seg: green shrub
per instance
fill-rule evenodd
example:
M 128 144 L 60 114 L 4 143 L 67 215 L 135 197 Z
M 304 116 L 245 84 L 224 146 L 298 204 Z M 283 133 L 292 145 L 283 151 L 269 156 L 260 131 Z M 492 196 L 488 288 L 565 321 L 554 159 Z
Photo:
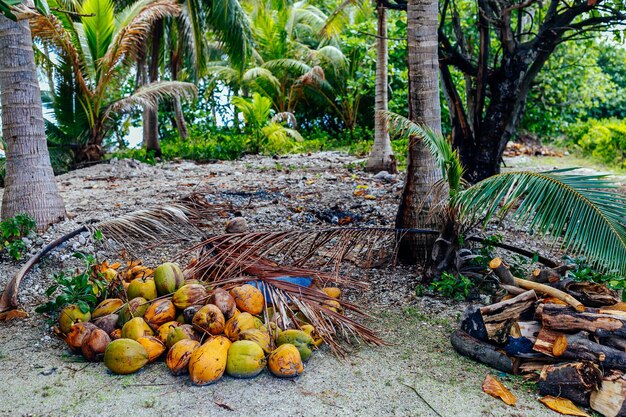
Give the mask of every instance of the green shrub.
M 448 298 L 452 298 L 458 301 L 462 301 L 467 298 L 471 289 L 474 285 L 470 279 L 461 274 L 455 275 L 444 271 L 438 280 L 431 283 L 430 290 L 438 292 L 443 296 Z
M 0 249 L 8 254 L 12 258 L 16 260 L 20 260 L 27 247 L 21 239 L 36 229 L 36 224 L 33 218 L 25 214 L 17 214 L 16 216 L 8 218 L 1 222 L 0 223 Z
M 585 122 L 576 123 L 568 129 L 568 135 L 580 148 L 584 155 L 592 157 L 606 164 L 622 168 L 626 168 L 626 120 L 611 119 L 595 120 L 592 119 Z

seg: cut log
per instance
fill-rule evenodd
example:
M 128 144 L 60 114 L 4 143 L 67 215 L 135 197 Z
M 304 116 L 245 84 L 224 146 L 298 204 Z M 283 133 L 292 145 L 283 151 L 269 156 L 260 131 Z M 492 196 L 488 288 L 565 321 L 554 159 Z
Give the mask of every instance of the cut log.
M 518 338 L 522 337 L 528 339 L 534 343 L 541 329 L 541 323 L 537 321 L 529 321 L 525 322 L 517 322 L 512 325 L 511 330 L 511 336 Z
M 543 327 L 538 334 L 534 345 L 533 350 L 549 356 L 556 357 L 561 356 L 567 347 L 567 343 L 566 334 Z
M 505 284 L 511 286 L 516 287 L 519 285 L 515 282 L 515 278 L 512 274 L 509 269 L 502 260 L 501 258 L 495 258 L 490 261 L 489 266 L 500 280 L 502 284 Z
M 512 286 L 504 284 L 500 284 L 500 287 L 507 291 L 510 294 L 514 296 L 517 296 L 527 291 L 523 289 L 515 286 Z
M 530 360 L 524 360 L 519 366 L 519 372 L 523 374 L 528 373 L 534 373 L 541 370 L 548 365 L 555 364 L 557 360 L 554 358 L 543 356 L 542 358 L 538 358 Z
M 531 276 L 530 280 L 540 283 L 555 283 L 561 281 L 561 275 L 556 270 L 549 268 L 544 268 L 542 269 L 537 269 L 533 270 Z
M 586 332 L 580 332 L 573 335 L 567 335 L 567 347 L 561 357 L 568 359 L 592 361 L 599 364 L 604 369 L 611 369 L 626 370 L 626 352 L 621 351 L 589 340 L 589 334 Z
M 513 323 L 518 322 L 524 313 L 529 313 L 534 315 L 534 305 L 537 300 L 535 292 L 531 290 L 512 298 L 498 303 L 483 307 L 479 309 L 486 331 L 488 340 L 499 344 L 503 344 L 507 342 L 511 327 Z
M 602 380 L 602 372 L 596 364 L 588 361 L 582 361 L 556 365 L 548 365 L 543 368 L 540 375 L 538 385 L 540 395 L 548 395 L 567 398 L 575 403 L 585 406 L 589 406 L 591 392 L 599 386 Z
M 598 310 L 591 310 L 587 312 L 578 312 L 568 307 L 551 304 L 544 304 L 541 313 L 541 319 L 544 327 L 556 330 L 571 331 L 587 331 L 595 334 L 600 337 L 609 337 L 613 336 L 626 337 L 626 316 L 622 314 L 613 314 L 599 313 L 593 312 Z
M 553 286 L 569 294 L 582 302 L 585 306 L 592 307 L 601 307 L 614 305 L 620 301 L 617 292 L 606 287 L 605 285 L 592 282 L 578 282 L 570 278 L 558 282 Z
M 552 287 L 539 283 L 514 277 L 508 268 L 500 258 L 495 258 L 490 261 L 489 266 L 500 280 L 502 284 L 520 287 L 527 290 L 531 290 L 552 296 L 566 302 L 578 311 L 584 311 L 585 308 L 583 304 L 570 295 Z
M 451 341 L 452 345 L 457 352 L 462 355 L 500 371 L 513 374 L 517 373 L 519 364 L 518 360 L 511 358 L 497 350 L 497 348 L 487 343 L 472 337 L 461 330 L 457 330 L 451 336 Z
M 602 414 L 606 417 L 613 417 L 626 416 L 626 379 L 623 372 L 613 371 L 603 378 L 601 387 L 596 391 L 592 392 L 590 398 L 590 405 L 592 409 Z

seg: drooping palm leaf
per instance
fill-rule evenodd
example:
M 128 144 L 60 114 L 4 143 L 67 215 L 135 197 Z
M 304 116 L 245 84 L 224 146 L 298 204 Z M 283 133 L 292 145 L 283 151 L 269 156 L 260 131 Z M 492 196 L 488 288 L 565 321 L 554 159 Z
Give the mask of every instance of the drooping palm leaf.
M 615 185 L 604 175 L 589 176 L 576 174 L 568 170 L 546 172 L 508 172 L 488 178 L 461 192 L 455 202 L 463 219 L 474 220 L 480 217 L 485 224 L 495 216 L 503 218 L 508 215 L 509 219 L 523 226 L 536 235 L 560 242 L 562 249 L 587 255 L 596 267 L 605 271 L 615 270 L 622 274 L 626 274 L 626 197 L 615 192 Z
M 191 83 L 176 81 L 161 81 L 140 87 L 133 95 L 116 101 L 109 106 L 107 110 L 107 114 L 112 111 L 124 111 L 136 106 L 142 106 L 145 108 L 155 108 L 159 101 L 167 98 L 178 97 L 191 98 L 195 97 L 197 93 L 197 89 L 195 85 Z

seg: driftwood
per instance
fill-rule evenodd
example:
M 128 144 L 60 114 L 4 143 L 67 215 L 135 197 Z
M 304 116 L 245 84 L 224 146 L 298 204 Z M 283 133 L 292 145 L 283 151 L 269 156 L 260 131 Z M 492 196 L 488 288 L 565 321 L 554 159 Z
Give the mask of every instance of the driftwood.
M 457 330 L 451 336 L 451 341 L 452 345 L 457 352 L 462 355 L 491 367 L 500 371 L 513 374 L 517 373 L 519 362 L 502 353 L 495 347 L 487 343 L 472 337 L 461 330 Z
M 590 393 L 599 386 L 602 380 L 602 372 L 596 364 L 588 361 L 582 361 L 556 365 L 549 365 L 544 367 L 541 372 L 539 379 L 538 386 L 540 394 L 566 398 L 571 400 L 576 403 L 585 406 L 589 406 Z
M 585 331 L 593 333 L 600 337 L 609 337 L 613 336 L 626 337 L 626 314 L 613 314 L 599 313 L 603 310 L 591 309 L 587 312 L 578 312 L 568 307 L 551 304 L 545 304 L 542 309 L 541 314 L 541 319 L 544 326 L 554 330 L 575 331 Z
M 602 414 L 606 417 L 611 417 L 626 416 L 626 378 L 623 372 L 614 371 L 603 378 L 601 386 L 598 390 L 591 393 L 590 400 L 590 405 L 592 409 Z
M 500 258 L 495 258 L 490 261 L 489 266 L 499 278 L 503 284 L 520 287 L 527 290 L 531 290 L 551 296 L 561 300 L 572 306 L 578 311 L 584 311 L 585 307 L 582 303 L 570 295 L 564 292 L 549 286 L 539 283 L 519 278 L 513 276 L 508 268 Z

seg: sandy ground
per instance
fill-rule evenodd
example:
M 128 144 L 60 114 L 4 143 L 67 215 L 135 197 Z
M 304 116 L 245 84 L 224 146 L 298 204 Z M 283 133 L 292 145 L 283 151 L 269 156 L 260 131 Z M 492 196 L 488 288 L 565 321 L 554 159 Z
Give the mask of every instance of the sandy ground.
M 31 315 L 29 319 L 0 325 L 0 416 L 118 416 L 122 415 L 151 416 L 174 415 L 285 416 L 556 416 L 538 402 L 535 386 L 504 375 L 457 355 L 450 346 L 449 336 L 467 304 L 414 295 L 415 273 L 403 268 L 372 270 L 362 276 L 371 283 L 371 292 L 353 295 L 375 318 L 367 322 L 391 344 L 383 347 L 356 346 L 346 360 L 339 360 L 325 349 L 314 354 L 301 377 L 294 380 L 279 380 L 266 373 L 252 380 L 238 380 L 227 377 L 208 387 L 193 387 L 186 377 L 172 377 L 161 361 L 129 376 L 114 376 L 101 364 L 90 364 L 69 353 L 63 343 L 51 336 L 50 328 L 43 318 L 32 311 L 43 299 L 52 274 L 79 265 L 69 255 L 75 250 L 96 253 L 99 258 L 117 259 L 115 252 L 82 235 L 54 253 L 32 272 L 23 283 L 20 300 Z M 300 228 L 326 226 L 333 220 L 329 213 L 348 211 L 359 216 L 355 225 L 391 225 L 401 189 L 401 177 L 375 178 L 355 168 L 355 159 L 342 153 L 327 152 L 306 156 L 293 156 L 277 160 L 259 157 L 248 157 L 241 161 L 207 165 L 177 162 L 149 166 L 132 161 L 118 161 L 72 172 L 58 177 L 59 186 L 72 219 L 55 226 L 40 237 L 32 236 L 32 251 L 91 218 L 100 220 L 175 199 L 201 189 L 214 202 L 228 202 L 242 212 L 253 229 Z M 487 372 L 500 377 L 519 399 L 517 407 L 510 407 L 482 392 L 481 384 Z M 138 254 L 149 264 L 170 260 L 183 246 L 170 245 Z M 0 261 L 0 288 L 20 265 L 5 258 Z M 368 187 L 372 200 L 353 195 L 359 185 Z M 214 219 L 218 231 L 225 220 Z

